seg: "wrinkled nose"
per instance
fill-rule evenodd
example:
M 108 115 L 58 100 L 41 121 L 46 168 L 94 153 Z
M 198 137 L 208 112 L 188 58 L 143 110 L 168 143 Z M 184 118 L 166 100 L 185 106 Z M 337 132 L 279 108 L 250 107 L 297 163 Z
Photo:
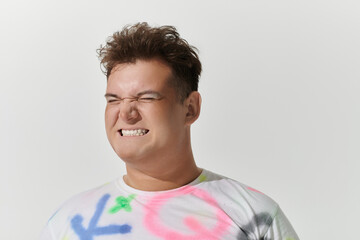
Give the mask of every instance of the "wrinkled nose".
M 140 120 L 140 115 L 137 108 L 136 103 L 136 101 L 131 100 L 127 99 L 123 99 L 121 103 L 120 104 L 120 109 L 119 114 L 122 120 L 129 123 L 134 123 Z

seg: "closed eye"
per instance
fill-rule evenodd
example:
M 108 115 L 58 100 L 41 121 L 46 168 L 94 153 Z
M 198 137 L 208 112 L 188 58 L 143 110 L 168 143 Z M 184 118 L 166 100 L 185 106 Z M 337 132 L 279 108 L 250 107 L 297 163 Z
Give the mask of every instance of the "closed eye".
M 155 98 L 151 97 L 142 97 L 138 99 L 142 101 L 143 100 L 147 101 L 156 100 Z
M 118 99 L 109 99 L 108 98 L 107 103 L 111 103 L 119 101 Z
M 139 103 L 140 102 L 146 103 L 150 103 L 163 99 L 160 97 L 142 97 L 138 98 Z

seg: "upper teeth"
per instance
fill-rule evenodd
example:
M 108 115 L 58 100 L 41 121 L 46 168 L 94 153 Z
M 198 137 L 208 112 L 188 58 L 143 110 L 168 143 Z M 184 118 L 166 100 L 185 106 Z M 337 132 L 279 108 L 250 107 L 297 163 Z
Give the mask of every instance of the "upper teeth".
M 121 131 L 123 136 L 141 136 L 145 134 L 146 134 L 147 130 L 143 129 L 137 129 L 135 130 L 123 130 Z

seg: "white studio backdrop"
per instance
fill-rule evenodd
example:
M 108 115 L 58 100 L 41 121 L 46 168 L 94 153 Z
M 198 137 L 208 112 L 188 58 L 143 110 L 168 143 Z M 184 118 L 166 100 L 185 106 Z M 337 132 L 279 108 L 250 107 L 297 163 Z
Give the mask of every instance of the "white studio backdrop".
M 126 24 L 146 21 L 152 25 L 175 25 L 183 37 L 198 48 L 203 67 L 200 89 L 203 99 L 202 113 L 192 130 L 194 153 L 199 166 L 233 178 L 260 190 L 276 200 L 289 218 L 301 239 L 356 239 L 359 222 L 360 208 L 359 174 L 360 116 L 360 5 L 359 1 L 304 0 L 300 1 L 289 0 L 193 1 L 84 1 L 0 1 L 0 115 L 0 238 L 9 240 L 36 239 L 47 220 L 62 202 L 75 194 L 102 184 L 124 174 L 124 166 L 108 144 L 104 128 L 104 116 L 106 80 L 100 69 L 95 50 L 115 31 L 119 30 Z

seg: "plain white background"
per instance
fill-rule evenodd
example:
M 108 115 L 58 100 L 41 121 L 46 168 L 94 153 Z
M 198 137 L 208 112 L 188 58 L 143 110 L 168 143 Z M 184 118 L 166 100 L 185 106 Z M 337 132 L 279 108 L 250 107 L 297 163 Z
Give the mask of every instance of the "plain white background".
M 360 2 L 356 0 L 300 0 L 265 1 L 259 0 L 225 1 L 172 1 L 168 0 L 136 1 L 68 1 L 17 0 L 0 2 L 0 122 L 0 188 L 0 238 L 10 240 L 36 239 L 47 220 L 60 204 L 74 194 L 94 187 L 124 174 L 124 166 L 108 144 L 104 128 L 104 116 L 106 80 L 100 69 L 95 50 L 114 32 L 121 29 L 125 24 L 146 21 L 153 25 L 175 25 L 183 37 L 198 48 L 203 67 L 200 89 L 203 99 L 202 113 L 192 130 L 194 153 L 199 166 L 226 175 L 260 190 L 276 200 L 289 218 L 301 239 L 354 239 L 358 236 L 360 195 L 359 186 L 360 104 Z

